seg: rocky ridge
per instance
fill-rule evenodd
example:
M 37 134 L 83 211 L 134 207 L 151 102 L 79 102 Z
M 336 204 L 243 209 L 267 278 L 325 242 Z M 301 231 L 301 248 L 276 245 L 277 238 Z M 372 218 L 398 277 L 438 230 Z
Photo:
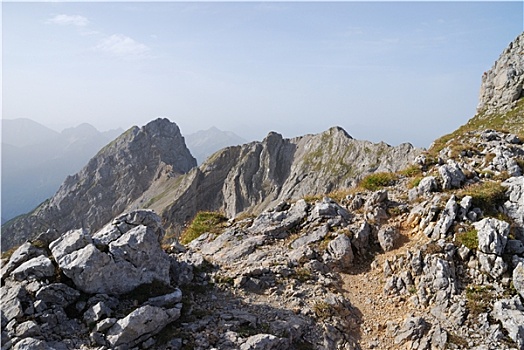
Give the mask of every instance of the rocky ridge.
M 310 135 L 285 140 L 280 134 L 272 132 L 262 142 L 253 142 L 245 145 L 225 148 L 208 158 L 202 165 L 188 173 L 177 186 L 164 185 L 160 191 L 147 192 L 138 200 L 150 208 L 162 213 L 165 222 L 174 225 L 187 222 L 200 210 L 222 211 L 229 217 L 234 217 L 243 212 L 258 213 L 285 200 L 297 200 L 309 194 L 323 194 L 354 185 L 358 180 L 369 173 L 399 170 L 411 163 L 422 151 L 406 143 L 393 147 L 383 143 L 374 143 L 354 139 L 341 128 L 334 127 L 320 134 Z M 169 203 L 164 202 L 165 198 L 169 198 Z
M 397 173 L 364 175 L 358 187 L 295 200 L 283 200 L 256 215 L 232 218 L 225 224 L 208 229 L 184 247 L 166 237 L 159 217 L 150 211 L 138 210 L 122 215 L 98 231 L 72 230 L 57 238 L 51 231 L 19 247 L 9 258 L 2 261 L 2 346 L 6 349 L 403 349 L 524 349 L 524 144 L 516 134 L 483 128 L 462 133 L 460 139 L 449 138 L 413 160 L 412 164 Z M 117 268 L 94 267 L 100 261 Z M 92 276 L 101 271 L 100 281 Z
M 4 251 L 43 231 L 52 230 L 60 234 L 73 228 L 81 227 L 96 230 L 100 228 L 114 217 L 120 214 L 156 180 L 160 177 L 178 177 L 197 165 L 187 148 L 177 126 L 166 119 L 157 119 L 140 128 L 134 126 L 98 152 L 79 173 L 67 177 L 55 195 L 27 215 L 13 221 L 2 227 L 2 250 Z

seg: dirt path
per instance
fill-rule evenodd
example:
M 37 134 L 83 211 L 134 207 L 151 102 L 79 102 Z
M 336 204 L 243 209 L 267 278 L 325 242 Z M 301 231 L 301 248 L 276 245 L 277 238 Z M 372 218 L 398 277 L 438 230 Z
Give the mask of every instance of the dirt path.
M 394 342 L 394 338 L 387 329 L 387 325 L 392 322 L 401 325 L 409 312 L 415 312 L 408 300 L 409 296 L 389 296 L 384 293 L 384 285 L 386 280 L 382 267 L 385 260 L 397 255 L 404 255 L 407 250 L 420 242 L 416 239 L 403 235 L 404 245 L 394 250 L 376 256 L 373 264 L 360 264 L 355 266 L 353 274 L 342 274 L 343 286 L 346 296 L 357 310 L 360 317 L 360 334 L 354 335 L 359 339 L 362 349 L 405 349 Z

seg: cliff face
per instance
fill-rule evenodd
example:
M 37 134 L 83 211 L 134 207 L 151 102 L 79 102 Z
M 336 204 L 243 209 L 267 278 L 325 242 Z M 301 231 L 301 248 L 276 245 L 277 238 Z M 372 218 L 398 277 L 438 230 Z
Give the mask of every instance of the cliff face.
M 165 119 L 157 119 L 140 128 L 134 126 L 105 147 L 79 172 L 72 176 L 68 176 L 55 195 L 28 215 L 14 220 L 2 228 L 2 250 L 20 243 L 35 233 L 52 229 L 63 232 L 72 228 L 83 227 L 96 230 L 120 213 L 146 190 L 160 176 L 176 177 L 190 170 L 196 163 L 186 146 L 177 125 Z
M 401 144 L 395 148 L 383 143 L 375 144 L 370 142 L 355 140 L 340 128 L 334 127 L 320 134 L 287 139 L 272 131 L 262 142 L 255 142 L 240 146 L 226 148 L 214 154 L 202 165 L 185 176 L 180 186 L 174 190 L 156 198 L 168 196 L 174 200 L 164 210 L 150 201 L 150 207 L 164 212 L 163 217 L 169 224 L 179 224 L 194 216 L 200 210 L 216 210 L 224 212 L 228 217 L 233 217 L 242 212 L 259 212 L 274 204 L 286 200 L 296 200 L 310 194 L 323 194 L 352 186 L 363 176 L 372 172 L 397 171 L 412 163 L 421 151 L 408 144 Z M 151 193 L 144 196 L 150 199 Z
M 524 83 L 524 33 L 522 33 L 507 47 L 491 69 L 483 74 L 478 107 L 478 111 L 484 111 L 490 113 L 505 111 L 515 106 L 515 102 L 521 97 Z

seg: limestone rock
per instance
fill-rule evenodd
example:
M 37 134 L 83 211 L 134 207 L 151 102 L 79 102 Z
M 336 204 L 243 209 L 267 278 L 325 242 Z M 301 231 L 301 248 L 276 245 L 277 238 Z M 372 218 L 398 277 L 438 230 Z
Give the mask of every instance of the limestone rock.
M 42 278 L 53 276 L 56 269 L 50 259 L 42 255 L 39 256 L 31 259 L 23 263 L 14 270 L 11 274 L 15 280 L 19 281 L 24 280 L 31 278 L 41 279 Z
M 486 218 L 473 224 L 477 231 L 478 241 L 478 250 L 487 254 L 493 254 L 499 256 L 503 254 L 506 245 L 510 227 L 510 225 L 504 221 L 493 218 Z
M 492 315 L 495 319 L 500 321 L 502 325 L 508 332 L 511 339 L 516 342 L 520 349 L 524 348 L 524 308 L 518 296 L 516 296 L 511 299 L 505 299 L 499 300 L 494 303 Z
M 397 240 L 400 236 L 399 232 L 397 231 L 399 230 L 394 227 L 390 226 L 384 226 L 379 230 L 378 234 L 378 238 L 380 245 L 385 252 L 389 251 L 393 249 Z
M 524 61 L 521 53 L 524 46 L 524 35 L 520 34 L 508 47 L 500 56 L 492 68 L 483 74 L 479 102 L 477 109 L 479 111 L 485 111 L 492 113 L 499 111 L 504 111 L 511 107 L 513 102 L 522 97 L 522 90 L 524 82 Z
M 117 321 L 107 332 L 107 339 L 111 346 L 114 347 L 125 345 L 130 348 L 139 343 L 147 339 L 161 331 L 165 326 L 179 318 L 180 314 L 180 308 L 165 309 L 149 305 L 145 305 L 137 309 L 124 318 Z
M 282 339 L 270 334 L 259 334 L 249 337 L 240 347 L 241 350 L 279 350 L 284 349 L 288 347 L 288 342 L 286 339 Z
M 87 293 L 97 293 L 120 294 L 128 292 L 141 285 L 155 281 L 168 285 L 170 280 L 169 272 L 170 266 L 169 257 L 160 247 L 158 231 L 155 226 L 157 221 L 153 220 L 153 227 L 140 225 L 130 229 L 111 242 L 107 248 L 107 253 L 100 250 L 92 243 L 90 238 L 85 233 L 78 231 L 72 231 L 50 244 L 51 250 L 55 259 L 66 276 L 72 279 L 77 288 Z
M 324 259 L 329 261 L 333 261 L 337 264 L 342 268 L 350 268 L 353 262 L 354 256 L 352 249 L 351 242 L 350 238 L 343 234 L 339 234 L 336 238 L 329 242 L 327 250 Z
M 438 168 L 438 171 L 443 183 L 442 186 L 444 189 L 459 188 L 464 180 L 465 180 L 465 176 L 460 167 L 457 163 L 450 159 L 447 164 L 442 166 Z
M 514 268 L 512 277 L 513 281 L 513 284 L 518 293 L 524 298 L 524 262 L 520 261 L 515 268 Z

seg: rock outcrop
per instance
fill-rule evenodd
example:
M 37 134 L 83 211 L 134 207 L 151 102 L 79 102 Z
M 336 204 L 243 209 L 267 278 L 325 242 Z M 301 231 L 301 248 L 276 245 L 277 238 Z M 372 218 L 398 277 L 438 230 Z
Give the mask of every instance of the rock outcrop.
M 96 231 L 127 208 L 149 188 L 154 181 L 161 177 L 178 177 L 197 165 L 187 148 L 177 125 L 165 119 L 157 119 L 140 128 L 133 127 L 105 147 L 78 173 L 67 178 L 53 197 L 38 207 L 33 212 L 2 227 L 2 251 L 21 243 L 32 235 L 52 229 L 58 232 L 64 232 L 79 226 Z
M 172 223 L 182 223 L 193 217 L 199 210 L 212 210 L 221 211 L 231 218 L 244 211 L 257 213 L 284 200 L 296 200 L 310 194 L 323 194 L 350 187 L 365 175 L 375 172 L 400 170 L 413 162 L 421 151 L 408 144 L 403 144 L 393 147 L 383 143 L 375 144 L 370 142 L 355 140 L 340 128 L 334 127 L 320 134 L 287 139 L 276 133 L 271 133 L 261 142 L 253 142 L 242 146 L 226 148 L 214 154 L 202 165 L 185 176 L 179 188 L 165 194 L 175 199 L 165 210 L 163 216 L 166 221 Z M 146 193 L 141 200 L 145 201 L 153 195 Z M 150 208 L 161 210 L 153 202 Z
M 486 111 L 488 114 L 496 112 L 506 111 L 515 106 L 515 102 L 523 96 L 524 80 L 524 56 L 522 52 L 524 48 L 524 33 L 518 36 L 504 51 L 491 69 L 483 74 L 482 79 L 479 102 L 477 109 L 480 111 Z

